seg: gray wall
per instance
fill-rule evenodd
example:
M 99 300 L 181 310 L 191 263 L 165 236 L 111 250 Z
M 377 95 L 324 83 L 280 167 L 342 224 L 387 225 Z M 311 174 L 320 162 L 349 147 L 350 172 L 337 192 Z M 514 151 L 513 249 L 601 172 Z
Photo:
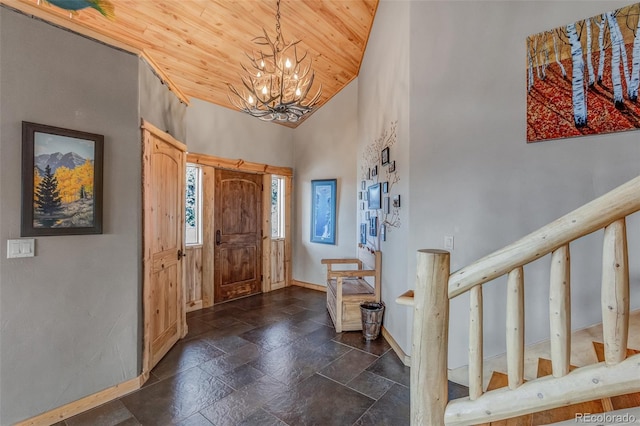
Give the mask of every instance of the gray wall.
M 0 424 L 7 425 L 78 399 L 137 376 L 140 338 L 138 330 L 140 303 L 140 165 L 141 161 L 138 110 L 138 58 L 0 7 L 0 108 L 2 112 L 0 122 L 0 293 L 0 401 Z M 103 235 L 37 237 L 35 258 L 6 259 L 6 239 L 20 237 L 21 161 L 21 124 L 23 120 L 105 135 L 104 166 L 104 231 Z
M 140 59 L 139 64 L 139 113 L 141 117 L 158 128 L 167 132 L 179 141 L 185 143 L 187 138 L 186 119 L 187 106 L 178 99 L 161 81 L 145 60 Z
M 203 101 L 194 99 L 187 110 L 186 119 L 188 131 L 188 139 L 187 143 L 189 152 L 216 156 L 232 159 L 240 159 L 277 166 L 293 167 L 293 158 L 292 139 L 294 130 L 284 126 L 262 121 L 243 113 L 225 108 Z
M 380 1 L 358 79 L 358 172 L 366 148 L 382 135 L 382 131 L 389 131 L 391 122 L 397 121 L 397 142 L 390 150 L 390 159 L 396 162 L 396 171 L 401 180 L 391 188 L 391 195 L 401 195 L 400 221 L 402 225 L 388 233 L 386 242 L 379 242 L 382 253 L 382 298 L 386 305 L 384 326 L 407 354 L 411 352 L 411 309 L 395 303 L 395 298 L 413 286 L 415 270 L 407 270 L 407 261 L 416 255 L 408 246 L 409 235 L 414 234 L 414 218 L 409 216 L 410 207 L 417 197 L 408 190 L 411 174 L 409 155 L 412 144 L 424 142 L 409 136 L 409 84 L 410 70 L 409 65 L 410 27 L 410 3 L 402 1 Z M 383 169 L 379 167 L 379 174 L 383 174 Z M 362 181 L 363 176 L 357 178 Z
M 411 2 L 411 193 L 411 231 L 409 245 L 412 252 L 420 248 L 442 248 L 443 235 L 454 235 L 455 241 L 451 267 L 455 270 L 519 238 L 640 174 L 640 135 L 638 131 L 543 142 L 534 144 L 525 144 L 526 107 L 525 40 L 527 36 L 626 5 L 628 1 L 517 1 Z M 600 322 L 601 232 L 572 244 L 572 327 L 576 329 Z M 549 261 L 548 256 L 525 269 L 526 305 L 526 343 L 548 340 L 548 287 Z M 505 279 L 484 286 L 485 316 L 485 357 L 504 352 Z M 468 297 L 453 300 L 450 333 L 450 367 L 467 364 Z M 628 221 L 630 259 L 640 256 L 639 217 Z M 632 307 L 640 308 L 640 263 L 631 261 Z M 415 271 L 415 260 L 412 255 L 409 272 Z
M 293 279 L 325 286 L 326 268 L 319 263 L 322 258 L 352 257 L 356 256 L 357 237 L 354 231 L 357 227 L 356 218 L 356 173 L 357 103 L 358 85 L 355 81 L 350 84 L 304 122 L 294 132 L 294 163 L 295 167 L 294 192 Z M 330 245 L 310 242 L 311 210 L 311 180 L 337 178 L 337 194 L 336 245 Z

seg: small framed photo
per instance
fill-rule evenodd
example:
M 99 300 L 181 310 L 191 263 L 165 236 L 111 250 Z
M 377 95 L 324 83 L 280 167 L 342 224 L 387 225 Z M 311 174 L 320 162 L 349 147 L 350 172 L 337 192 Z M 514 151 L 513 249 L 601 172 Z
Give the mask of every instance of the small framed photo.
M 367 224 L 365 223 L 361 223 L 360 226 L 360 243 L 362 244 L 366 244 L 367 240 L 366 241 L 367 235 Z
M 366 195 L 368 203 L 368 209 L 372 210 L 376 210 L 382 208 L 381 204 L 380 183 L 368 187 L 368 195 Z
M 368 201 L 368 192 L 364 192 L 363 195 L 363 199 L 364 201 Z
M 370 219 L 370 211 L 367 210 L 365 213 L 365 219 L 368 220 Z
M 371 177 L 376 177 L 377 175 L 377 168 L 378 168 L 376 164 L 371 170 Z
M 360 208 L 361 210 L 365 210 L 365 203 L 363 202 L 360 203 Z
M 390 173 L 391 173 L 395 172 L 396 168 L 395 161 L 393 161 L 389 163 L 389 167 L 388 169 Z
M 385 197 L 384 200 L 384 213 L 386 214 L 390 214 L 390 197 Z
M 388 193 L 388 182 L 383 182 L 382 185 L 382 192 L 384 193 Z
M 393 207 L 395 208 L 399 208 L 401 205 L 401 201 L 400 195 L 395 195 L 393 199 Z
M 371 217 L 369 220 L 369 235 L 373 237 L 376 237 L 377 235 L 377 217 Z
M 369 169 L 371 168 L 367 169 L 366 180 L 370 180 L 371 178 L 371 169 Z
M 383 166 L 388 164 L 389 162 L 389 147 L 385 147 L 381 152 L 381 163 Z
M 366 190 L 366 181 L 364 180 L 362 181 L 361 182 L 361 190 Z
M 363 192 L 361 191 L 359 191 L 359 199 L 362 200 L 363 198 Z
M 380 233 L 381 235 L 382 241 L 386 241 L 386 225 L 384 224 L 382 224 L 380 229 Z

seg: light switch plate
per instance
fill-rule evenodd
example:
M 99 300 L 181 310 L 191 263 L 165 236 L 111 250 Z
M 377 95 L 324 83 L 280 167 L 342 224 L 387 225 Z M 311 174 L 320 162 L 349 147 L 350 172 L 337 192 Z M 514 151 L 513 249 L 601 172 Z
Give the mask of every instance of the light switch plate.
M 453 250 L 454 248 L 454 237 L 449 235 L 445 235 L 443 244 L 445 250 Z
M 7 240 L 7 258 L 15 258 L 30 257 L 34 257 L 35 249 L 35 239 L 31 238 L 27 238 L 23 239 L 15 239 Z

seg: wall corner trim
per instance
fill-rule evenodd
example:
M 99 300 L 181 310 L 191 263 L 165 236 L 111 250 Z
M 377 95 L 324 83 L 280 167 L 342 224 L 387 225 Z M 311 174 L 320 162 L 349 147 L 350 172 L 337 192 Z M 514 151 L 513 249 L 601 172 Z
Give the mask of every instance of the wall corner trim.
M 396 354 L 405 366 L 411 366 L 411 357 L 405 353 L 400 346 L 386 328 L 383 325 L 381 328 L 381 332 L 383 336 L 387 341 L 390 345 Z
M 143 376 L 139 376 L 80 399 L 51 410 L 15 424 L 15 426 L 45 426 L 50 425 L 91 409 L 123 396 L 140 388 L 144 382 Z

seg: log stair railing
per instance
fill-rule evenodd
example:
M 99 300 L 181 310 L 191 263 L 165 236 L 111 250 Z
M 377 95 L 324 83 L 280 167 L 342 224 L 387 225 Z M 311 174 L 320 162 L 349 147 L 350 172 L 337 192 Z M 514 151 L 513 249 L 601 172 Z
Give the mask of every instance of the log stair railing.
M 588 401 L 512 418 L 485 423 L 478 426 L 530 426 L 551 424 L 567 420 L 575 419 L 577 414 L 589 413 L 594 414 L 640 406 L 640 392 Z M 487 391 L 508 387 L 508 375 L 501 372 L 494 371 L 487 386 Z M 537 378 L 552 375 L 552 363 L 550 359 L 538 358 Z M 598 361 L 604 361 L 604 345 L 599 342 L 593 342 L 594 348 Z M 627 349 L 627 357 L 640 353 L 640 351 L 632 349 Z M 569 370 L 573 371 L 578 367 L 570 366 Z
M 577 403 L 640 391 L 640 353 L 627 357 L 627 342 L 629 326 L 629 278 L 626 229 L 626 217 L 640 210 L 640 176 L 604 195 L 517 241 L 455 272 L 450 274 L 450 254 L 446 251 L 431 249 L 419 250 L 417 254 L 417 275 L 415 293 L 411 290 L 399 297 L 396 302 L 414 307 L 411 377 L 411 425 L 472 425 L 516 417 Z M 577 368 L 570 373 L 571 336 L 570 269 L 570 243 L 575 240 L 604 228 L 601 297 L 604 361 L 597 364 Z M 524 265 L 551 253 L 549 314 L 552 375 L 524 382 Z M 482 285 L 507 274 L 507 387 L 483 392 L 483 378 Z M 470 292 L 469 397 L 447 401 L 447 374 L 449 307 L 450 300 L 466 292 Z

